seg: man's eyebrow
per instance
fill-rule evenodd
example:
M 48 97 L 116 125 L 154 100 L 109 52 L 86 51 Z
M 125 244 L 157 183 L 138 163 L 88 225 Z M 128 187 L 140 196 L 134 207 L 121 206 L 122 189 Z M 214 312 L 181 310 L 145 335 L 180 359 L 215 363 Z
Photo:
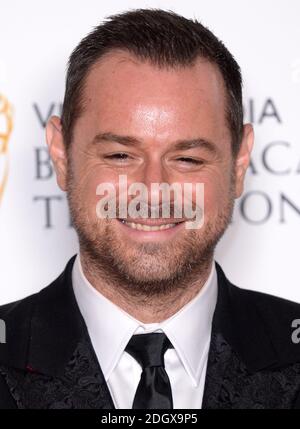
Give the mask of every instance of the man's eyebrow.
M 195 138 L 193 139 L 183 139 L 175 141 L 173 149 L 178 150 L 186 150 L 196 148 L 201 148 L 205 149 L 211 153 L 211 154 L 216 155 L 220 152 L 216 145 L 212 142 L 206 139 L 202 138 Z M 92 139 L 92 144 L 96 144 L 102 142 L 116 142 L 125 145 L 129 146 L 136 145 L 141 145 L 142 143 L 140 140 L 132 136 L 120 135 L 114 133 L 108 132 L 103 133 L 99 133 Z
M 215 155 L 219 154 L 219 150 L 217 146 L 212 142 L 206 139 L 202 138 L 194 138 L 196 139 L 182 140 L 178 140 L 175 144 L 174 146 L 175 150 L 186 150 L 196 148 L 201 148 L 205 149 L 211 153 L 211 154 Z
M 134 137 L 128 136 L 123 135 L 125 136 L 118 135 L 110 132 L 106 132 L 104 133 L 100 133 L 95 136 L 92 141 L 92 144 L 96 144 L 102 142 L 116 142 L 125 145 L 132 145 L 141 144 L 141 141 Z

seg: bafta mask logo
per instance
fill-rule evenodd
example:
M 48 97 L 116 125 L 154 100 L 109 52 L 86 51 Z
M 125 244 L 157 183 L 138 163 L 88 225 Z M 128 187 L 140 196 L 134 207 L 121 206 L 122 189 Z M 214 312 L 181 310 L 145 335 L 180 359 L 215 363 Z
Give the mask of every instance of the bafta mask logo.
M 0 94 L 0 204 L 2 199 L 4 191 L 8 176 L 9 167 L 8 162 L 9 162 L 8 155 L 8 145 L 13 126 L 13 121 L 12 108 L 7 98 Z

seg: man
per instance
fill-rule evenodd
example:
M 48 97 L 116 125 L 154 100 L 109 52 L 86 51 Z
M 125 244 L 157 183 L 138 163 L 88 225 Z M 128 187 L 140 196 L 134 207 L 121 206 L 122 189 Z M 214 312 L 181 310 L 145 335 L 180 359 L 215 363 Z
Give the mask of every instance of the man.
M 240 289 L 231 284 L 214 258 L 214 248 L 230 222 L 235 199 L 241 195 L 253 143 L 253 131 L 250 124 L 243 125 L 241 78 L 239 66 L 223 44 L 207 29 L 198 22 L 189 20 L 170 12 L 148 9 L 131 11 L 111 17 L 82 40 L 70 57 L 61 119 L 53 116 L 47 124 L 46 136 L 59 187 L 67 193 L 73 224 L 78 234 L 80 250 L 68 263 L 64 271 L 50 286 L 27 298 L 1 307 L 0 316 L 5 322 L 7 331 L 6 343 L 1 345 L 0 368 L 0 401 L 2 408 L 140 408 L 144 409 L 201 408 L 297 408 L 300 404 L 300 348 L 292 338 L 292 322 L 299 318 L 300 308 L 298 304 L 260 293 Z M 121 204 L 133 202 L 133 194 L 120 192 L 120 176 L 127 179 L 125 191 L 133 184 L 143 184 L 149 193 L 137 203 L 160 211 L 158 216 L 134 216 L 121 211 Z M 181 198 L 159 196 L 154 204 L 154 184 L 190 184 L 191 195 Z M 175 208 L 187 201 L 203 215 L 198 227 L 188 228 L 194 216 L 175 216 Z M 116 216 L 102 216 L 98 204 L 104 193 L 97 187 L 105 184 L 116 192 L 107 197 L 102 208 L 111 208 L 115 196 Z M 167 202 L 171 208 L 171 216 L 162 216 L 162 208 Z M 203 200 L 197 198 L 197 189 L 204 189 Z

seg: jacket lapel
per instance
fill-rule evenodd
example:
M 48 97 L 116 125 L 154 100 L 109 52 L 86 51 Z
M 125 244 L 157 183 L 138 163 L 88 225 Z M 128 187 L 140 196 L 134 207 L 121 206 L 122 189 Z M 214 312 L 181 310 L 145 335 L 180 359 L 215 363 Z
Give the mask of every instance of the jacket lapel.
M 14 310 L 11 320 L 7 316 L 6 323 L 8 329 L 6 350 L 0 357 L 0 371 L 4 377 L 19 408 L 79 408 L 113 409 L 114 405 L 107 385 L 92 346 L 87 329 L 76 302 L 72 286 L 72 268 L 76 256 L 72 256 L 64 271 L 51 285 L 32 297 L 28 298 L 27 302 L 21 301 L 20 308 Z M 21 324 L 25 320 L 30 322 Z
M 220 409 L 229 408 L 291 408 L 299 387 L 299 365 L 294 354 L 283 359 L 278 350 L 272 341 L 273 337 L 267 330 L 267 324 L 263 322 L 264 312 L 260 308 L 263 295 L 240 289 L 229 282 L 220 266 L 216 263 L 218 278 L 218 297 L 212 325 L 212 331 L 203 399 L 202 408 Z M 294 364 L 288 367 L 289 363 Z

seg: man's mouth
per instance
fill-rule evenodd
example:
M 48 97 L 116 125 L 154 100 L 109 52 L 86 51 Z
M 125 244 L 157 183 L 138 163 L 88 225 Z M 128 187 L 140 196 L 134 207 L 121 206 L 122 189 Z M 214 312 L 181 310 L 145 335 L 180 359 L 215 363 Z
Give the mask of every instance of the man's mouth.
M 130 219 L 131 220 L 122 219 L 118 219 L 119 221 L 130 228 L 142 231 L 157 231 L 170 229 L 175 227 L 185 221 L 178 221 L 170 223 L 166 223 L 166 220 L 156 219 L 144 219 L 137 222 Z

